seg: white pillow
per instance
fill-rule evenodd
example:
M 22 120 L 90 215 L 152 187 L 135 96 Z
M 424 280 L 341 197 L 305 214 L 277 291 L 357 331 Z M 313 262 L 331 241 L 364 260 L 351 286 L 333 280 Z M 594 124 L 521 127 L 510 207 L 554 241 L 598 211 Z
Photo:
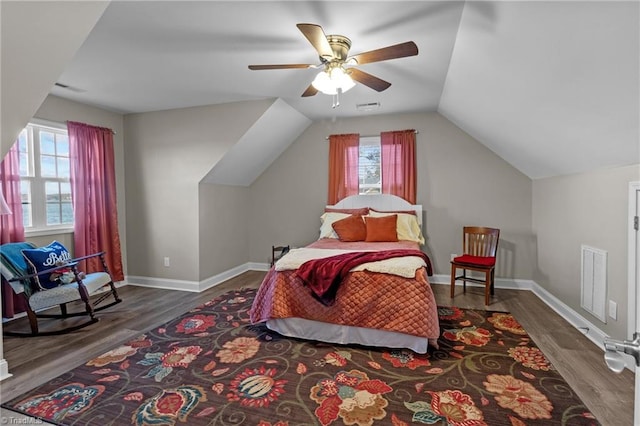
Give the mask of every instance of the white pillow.
M 350 216 L 350 214 L 331 212 L 325 212 L 321 217 L 321 221 L 320 234 L 319 238 L 331 238 L 338 239 L 338 236 L 334 230 L 332 224 L 337 221 L 345 218 Z
M 378 212 L 371 209 L 368 216 L 375 217 L 382 217 L 397 214 L 397 229 L 396 229 L 398 240 L 404 240 L 417 242 L 423 245 L 425 241 L 421 231 L 420 225 L 418 223 L 417 218 L 414 214 L 390 212 Z

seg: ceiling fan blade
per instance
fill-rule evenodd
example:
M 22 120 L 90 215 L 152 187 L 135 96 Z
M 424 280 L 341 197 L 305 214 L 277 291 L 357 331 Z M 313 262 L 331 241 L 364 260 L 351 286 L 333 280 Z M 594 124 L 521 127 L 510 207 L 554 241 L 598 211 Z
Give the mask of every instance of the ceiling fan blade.
M 349 68 L 348 72 L 352 79 L 369 87 L 379 92 L 386 90 L 387 88 L 391 86 L 391 83 L 355 68 Z
M 301 23 L 296 25 L 298 28 L 309 41 L 316 50 L 321 58 L 325 58 L 329 60 L 334 57 L 333 51 L 321 26 L 314 24 Z
M 305 91 L 302 95 L 302 97 L 308 97 L 316 95 L 318 91 L 313 85 L 310 85 Z
M 263 70 L 284 69 L 303 69 L 315 67 L 315 65 L 307 64 L 282 64 L 278 65 L 250 65 L 247 67 L 251 70 Z
M 410 56 L 414 56 L 418 54 L 418 46 L 412 41 L 407 42 L 358 54 L 351 57 L 347 60 L 353 59 L 360 65 L 368 63 L 377 62 L 393 59 L 406 57 Z

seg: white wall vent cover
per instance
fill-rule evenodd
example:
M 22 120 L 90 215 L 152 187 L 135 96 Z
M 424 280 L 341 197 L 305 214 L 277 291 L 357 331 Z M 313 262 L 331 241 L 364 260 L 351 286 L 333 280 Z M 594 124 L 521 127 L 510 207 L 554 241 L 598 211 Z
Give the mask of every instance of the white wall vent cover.
M 581 306 L 602 321 L 606 323 L 606 315 L 607 281 L 607 252 L 602 250 L 583 245 L 581 247 Z

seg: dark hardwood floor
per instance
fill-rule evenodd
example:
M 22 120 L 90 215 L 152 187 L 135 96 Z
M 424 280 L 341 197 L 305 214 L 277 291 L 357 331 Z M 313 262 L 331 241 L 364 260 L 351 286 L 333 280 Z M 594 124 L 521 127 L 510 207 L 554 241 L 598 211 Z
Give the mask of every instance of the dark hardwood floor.
M 201 293 L 196 293 L 128 286 L 118 289 L 124 302 L 99 313 L 100 321 L 79 331 L 62 336 L 24 338 L 4 337 L 4 355 L 13 377 L 0 382 L 0 401 L 4 402 L 103 353 L 151 328 L 158 326 L 192 308 L 234 288 L 258 287 L 265 272 L 250 271 Z M 603 351 L 570 325 L 529 291 L 504 290 L 498 289 L 488 309 L 511 312 L 529 333 L 532 338 L 603 425 L 632 425 L 634 405 L 634 374 L 627 370 L 617 376 L 608 370 L 603 358 Z M 433 285 L 434 292 L 439 305 L 484 309 L 483 288 L 469 287 L 464 295 L 460 289 L 454 299 L 449 299 L 449 285 Z M 3 325 L 6 329 L 29 328 L 25 317 Z M 14 417 L 15 413 L 2 410 L 2 415 Z

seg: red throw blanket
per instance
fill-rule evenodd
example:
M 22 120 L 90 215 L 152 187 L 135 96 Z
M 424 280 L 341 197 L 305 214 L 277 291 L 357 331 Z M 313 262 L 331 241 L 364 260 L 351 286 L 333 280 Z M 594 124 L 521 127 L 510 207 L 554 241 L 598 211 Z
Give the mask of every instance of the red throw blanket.
M 428 276 L 432 276 L 432 267 L 429 257 L 420 250 L 395 249 L 391 250 L 367 252 L 352 252 L 329 257 L 311 260 L 304 263 L 297 269 L 296 273 L 307 287 L 308 286 L 312 291 L 314 296 L 321 302 L 326 305 L 332 305 L 341 282 L 351 269 L 364 263 L 378 261 L 391 258 L 409 256 L 415 256 L 420 257 L 425 261 Z

